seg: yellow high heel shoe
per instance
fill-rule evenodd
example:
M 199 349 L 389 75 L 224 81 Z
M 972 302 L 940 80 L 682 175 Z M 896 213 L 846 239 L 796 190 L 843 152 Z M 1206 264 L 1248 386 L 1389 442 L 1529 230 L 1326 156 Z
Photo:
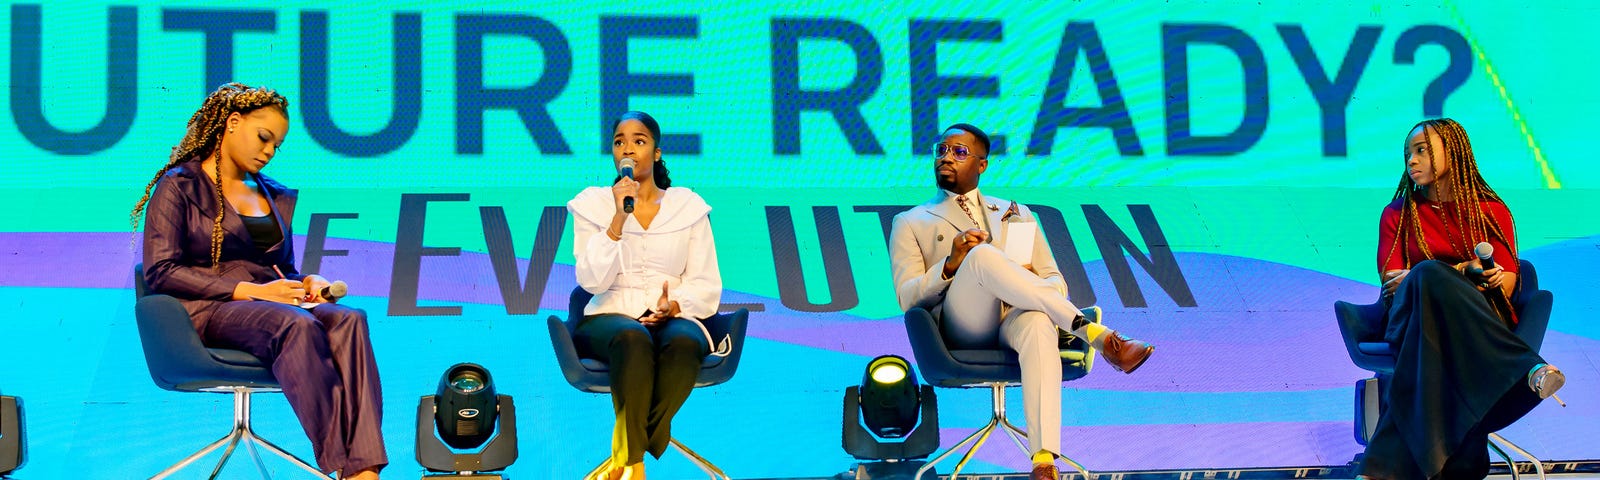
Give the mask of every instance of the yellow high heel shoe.
M 645 470 L 642 462 L 623 467 L 623 472 L 620 478 L 624 480 L 645 480 Z
M 623 466 L 618 466 L 608 458 L 608 459 L 594 469 L 584 477 L 584 480 L 619 480 L 623 478 L 627 468 Z

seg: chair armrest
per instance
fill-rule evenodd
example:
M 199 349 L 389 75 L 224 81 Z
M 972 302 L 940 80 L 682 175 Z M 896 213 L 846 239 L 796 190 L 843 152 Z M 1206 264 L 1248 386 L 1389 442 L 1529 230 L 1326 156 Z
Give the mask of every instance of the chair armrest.
M 715 315 L 702 321 L 713 340 L 719 342 L 726 336 L 732 343 L 731 347 L 735 353 L 742 350 L 748 326 L 749 310 L 741 308 L 737 311 Z M 716 350 L 716 345 L 710 345 L 712 350 Z
M 1377 356 L 1360 351 L 1361 342 L 1382 342 L 1385 313 L 1383 302 L 1366 305 L 1337 301 L 1334 306 L 1334 312 L 1348 355 L 1356 366 L 1370 371 L 1379 372 L 1393 369 L 1393 360 L 1391 356 Z
M 211 357 L 191 322 L 190 316 L 184 306 L 174 297 L 157 294 L 138 298 L 135 308 L 136 319 L 142 347 L 150 374 L 157 385 L 166 389 L 172 389 L 191 380 L 193 366 L 215 364 L 215 360 Z
M 937 322 L 928 310 L 918 307 L 914 307 L 904 313 L 904 321 L 909 342 L 916 358 L 920 364 L 923 358 L 949 357 L 947 348 L 944 342 Z
M 1540 350 L 1548 328 L 1553 305 L 1553 294 L 1548 291 L 1538 290 L 1528 295 L 1526 301 L 1520 306 L 1515 333 L 1536 352 Z
M 742 357 L 748 326 L 749 311 L 742 308 L 734 312 L 715 315 L 702 321 L 711 337 L 712 344 L 708 348 L 714 353 L 717 349 L 717 343 L 726 339 L 730 344 L 729 354 L 715 367 L 702 369 L 696 381 L 696 386 L 707 386 L 721 384 L 731 379 L 736 372 Z
M 582 380 L 587 370 L 582 364 L 573 339 L 572 332 L 561 318 L 552 315 L 548 317 L 548 326 L 554 354 L 566 381 L 580 389 L 584 389 Z
M 1336 301 L 1334 305 L 1334 312 L 1342 335 L 1347 345 L 1353 345 L 1360 342 L 1382 341 L 1384 333 L 1385 314 L 1382 303 L 1370 304 L 1358 304 L 1342 301 Z
M 1522 291 L 1526 291 L 1530 293 L 1539 290 L 1538 280 L 1536 270 L 1532 262 L 1525 259 L 1519 259 L 1518 285 L 1514 295 Z
M 950 353 L 944 341 L 938 323 L 928 310 L 915 306 L 904 314 L 904 321 L 908 338 L 917 368 L 927 382 L 934 384 L 963 369 Z

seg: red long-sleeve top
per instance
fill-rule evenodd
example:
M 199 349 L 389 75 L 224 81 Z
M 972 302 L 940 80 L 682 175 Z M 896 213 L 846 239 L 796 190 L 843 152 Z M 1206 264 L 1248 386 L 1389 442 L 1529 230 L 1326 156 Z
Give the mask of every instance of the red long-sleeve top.
M 1487 239 L 1472 239 L 1469 243 L 1462 240 L 1465 222 L 1457 217 L 1454 202 L 1434 202 L 1421 198 L 1413 198 L 1417 205 L 1417 218 L 1434 259 L 1454 264 L 1476 258 L 1471 248 L 1481 241 L 1488 241 L 1493 247 L 1495 264 L 1507 272 L 1518 273 L 1519 266 L 1508 243 L 1515 245 L 1515 235 L 1512 217 L 1507 207 L 1501 202 L 1489 200 L 1479 202 L 1480 207 L 1493 223 L 1499 226 L 1505 237 L 1503 240 L 1491 232 Z M 1392 270 L 1408 269 L 1417 263 L 1426 260 L 1414 230 L 1401 231 L 1403 200 L 1397 198 L 1384 209 L 1381 216 L 1377 260 L 1380 273 Z M 1404 243 L 1395 249 L 1396 236 L 1401 236 Z

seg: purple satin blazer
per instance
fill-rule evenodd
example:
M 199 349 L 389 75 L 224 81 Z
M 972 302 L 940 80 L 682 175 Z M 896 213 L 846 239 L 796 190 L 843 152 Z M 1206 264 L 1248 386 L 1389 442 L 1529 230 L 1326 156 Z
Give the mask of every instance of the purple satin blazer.
M 263 252 L 255 246 L 238 213 L 225 203 L 219 207 L 229 209 L 223 220 L 223 237 L 219 270 L 212 269 L 210 255 L 213 224 L 218 205 L 211 179 L 201 173 L 199 160 L 191 160 L 175 167 L 164 174 L 151 192 L 145 215 L 143 246 L 144 276 L 151 294 L 166 294 L 179 299 L 189 312 L 195 326 L 201 329 L 215 304 L 231 300 L 234 288 L 240 282 L 264 283 L 280 278 L 272 266 L 277 266 L 288 279 L 298 280 L 304 277 L 295 269 L 291 224 L 298 193 L 259 173 L 254 177 L 272 206 L 272 212 L 282 232 L 282 241 Z

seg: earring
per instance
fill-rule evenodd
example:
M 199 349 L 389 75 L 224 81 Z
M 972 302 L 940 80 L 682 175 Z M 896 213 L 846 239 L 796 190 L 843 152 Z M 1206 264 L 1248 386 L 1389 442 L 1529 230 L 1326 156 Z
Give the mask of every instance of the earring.
M 234 132 L 234 128 L 231 127 L 227 130 L 229 134 Z

